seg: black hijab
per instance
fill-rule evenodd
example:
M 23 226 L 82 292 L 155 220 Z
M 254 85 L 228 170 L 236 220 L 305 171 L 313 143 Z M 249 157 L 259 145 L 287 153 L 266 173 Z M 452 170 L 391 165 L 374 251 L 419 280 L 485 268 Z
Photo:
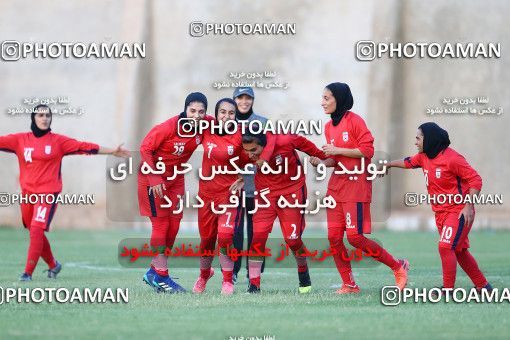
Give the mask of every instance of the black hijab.
M 222 102 L 227 102 L 233 105 L 235 109 L 236 113 L 236 117 L 237 115 L 238 110 L 236 102 L 233 99 L 229 98 L 222 98 L 216 103 L 215 110 L 215 117 L 217 121 L 219 108 Z M 217 133 L 218 135 L 223 136 L 227 134 L 227 132 L 223 128 L 221 133 Z
M 206 111 L 207 111 L 207 106 L 208 104 L 207 99 L 205 95 L 199 92 L 192 92 L 186 97 L 185 102 L 184 108 L 184 112 L 186 112 L 187 107 L 193 102 L 198 102 L 203 103 L 204 106 Z
M 431 122 L 427 122 L 419 126 L 419 128 L 422 132 L 424 137 L 423 144 L 423 151 L 429 159 L 435 158 L 439 153 L 447 148 L 450 144 L 449 137 L 447 131 L 438 126 L 436 123 Z
M 180 113 L 179 117 L 181 118 L 185 118 L 187 117 L 186 112 L 188 106 L 193 102 L 199 102 L 203 104 L 205 108 L 205 112 L 207 109 L 208 104 L 207 99 L 205 95 L 199 92 L 193 92 L 189 94 L 188 95 L 185 100 L 184 108 L 183 112 Z
M 236 106 L 235 104 L 236 110 L 236 120 L 238 121 L 242 121 L 250 119 L 248 118 L 253 114 L 254 96 L 253 91 L 251 88 L 251 93 L 238 93 L 238 95 L 237 96 L 232 99 L 234 99 L 242 95 L 243 94 L 245 94 L 251 97 L 252 99 L 252 104 L 250 107 L 249 111 L 245 113 L 241 113 L 238 108 L 236 103 Z M 234 95 L 235 95 L 237 91 L 237 89 L 235 93 L 234 91 Z
M 35 122 L 35 115 L 42 109 L 47 109 L 49 112 L 51 116 L 52 114 L 51 109 L 46 105 L 41 104 L 41 105 L 36 106 L 33 110 L 31 114 L 31 129 L 35 137 L 39 138 L 45 135 L 51 131 L 51 128 L 50 128 L 43 130 L 37 127 L 37 125 Z M 51 126 L 51 121 L 50 124 Z
M 336 110 L 331 114 L 331 118 L 333 122 L 333 126 L 337 126 L 347 111 L 351 109 L 353 105 L 353 99 L 351 91 L 348 85 L 344 83 L 336 82 L 330 84 L 326 86 L 332 93 L 336 101 Z
M 247 113 L 241 113 L 238 109 L 236 103 L 236 120 L 239 121 L 247 120 L 253 113 L 253 103 L 252 105 Z

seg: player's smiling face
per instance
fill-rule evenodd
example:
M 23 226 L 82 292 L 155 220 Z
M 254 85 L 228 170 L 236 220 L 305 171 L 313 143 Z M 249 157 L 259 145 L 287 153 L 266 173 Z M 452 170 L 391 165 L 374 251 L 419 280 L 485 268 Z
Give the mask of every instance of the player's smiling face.
M 236 111 L 235 110 L 235 106 L 228 102 L 222 102 L 219 107 L 218 109 L 217 116 L 217 120 L 220 122 L 227 123 L 225 122 L 229 121 L 235 120 L 235 115 Z
M 325 88 L 323 92 L 322 100 L 321 105 L 322 106 L 325 113 L 329 115 L 335 112 L 336 108 L 336 101 L 332 93 L 329 89 Z
M 243 143 L 243 148 L 250 160 L 254 161 L 258 161 L 259 157 L 263 150 L 263 146 L 259 145 L 256 141 L 248 143 Z
M 46 130 L 50 127 L 52 118 L 52 116 L 48 108 L 39 108 L 34 116 L 35 123 L 38 128 L 42 130 Z
M 253 98 L 246 94 L 243 94 L 235 98 L 235 102 L 237 103 L 238 109 L 240 113 L 244 114 L 248 113 L 251 108 L 253 104 Z
M 194 119 L 195 122 L 197 122 L 205 117 L 206 110 L 204 104 L 200 102 L 192 102 L 187 106 L 186 111 L 186 117 Z
M 416 140 L 415 144 L 418 150 L 418 153 L 422 153 L 423 151 L 423 146 L 424 136 L 420 128 L 419 130 L 418 128 L 416 136 Z

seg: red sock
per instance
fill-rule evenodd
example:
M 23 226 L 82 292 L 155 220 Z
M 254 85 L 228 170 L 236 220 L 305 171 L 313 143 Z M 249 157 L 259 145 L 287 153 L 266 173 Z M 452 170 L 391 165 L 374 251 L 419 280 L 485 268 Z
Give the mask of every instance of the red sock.
M 222 268 L 223 280 L 224 282 L 228 282 L 233 283 L 233 278 L 232 280 L 233 275 L 233 271 L 231 270 L 223 270 Z
M 451 249 L 443 247 L 439 247 L 439 253 L 441 258 L 443 275 L 443 288 L 454 288 L 456 277 L 457 257 L 456 259 L 455 251 Z
M 475 287 L 480 289 L 486 286 L 488 282 L 481 270 L 479 268 L 477 263 L 475 259 L 472 255 L 467 248 L 460 251 L 456 252 L 456 257 L 458 262 L 461 267 L 466 273 L 470 278 L 475 286 Z
M 204 256 L 200 257 L 200 276 L 201 278 L 208 280 L 211 272 L 211 266 L 213 259 L 213 257 L 207 256 Z
M 211 270 L 209 269 L 211 268 L 206 268 L 208 269 L 200 269 L 200 277 L 202 277 L 204 279 L 208 279 L 210 275 Z
M 249 279 L 250 283 L 250 284 L 254 285 L 258 288 L 260 288 L 260 276 L 252 278 Z
M 151 263 L 151 268 L 160 276 L 167 277 L 165 276 L 169 276 L 168 268 L 167 270 L 163 270 L 155 268 Z
M 378 256 L 374 256 L 373 258 L 389 267 L 394 271 L 400 268 L 402 266 L 397 259 L 396 259 L 381 246 L 374 241 L 365 237 L 364 235 L 359 234 L 357 235 L 349 235 L 348 239 L 351 245 L 357 248 L 362 250 L 367 253 L 378 254 Z
M 299 266 L 298 267 L 298 273 L 303 273 L 307 271 L 308 269 L 308 267 L 306 263 L 305 265 Z
M 161 254 L 156 255 L 151 262 L 151 266 L 156 273 L 161 276 L 165 277 L 169 275 L 168 268 L 168 257 L 165 256 Z
M 337 245 L 335 249 L 336 251 L 333 257 L 338 271 L 344 284 L 353 286 L 356 284 L 352 274 L 352 270 L 348 255 L 347 250 L 342 240 L 339 245 Z
M 180 219 L 178 219 L 170 217 L 169 221 L 169 225 L 166 236 L 166 246 L 170 248 L 170 250 L 173 246 L 176 238 L 176 236 L 179 230 L 180 224 Z
M 48 269 L 52 269 L 56 267 L 56 263 L 52 253 L 51 247 L 49 241 L 43 232 L 43 249 L 41 255 L 44 261 L 48 264 Z
M 297 264 L 298 273 L 303 273 L 307 271 L 308 269 L 307 263 L 307 259 L 305 256 L 297 255 L 299 254 L 294 254 L 295 259 Z
M 43 249 L 44 243 L 43 239 L 44 235 L 44 230 L 39 227 L 31 227 L 29 231 L 30 235 L 30 242 L 28 250 L 27 260 L 25 269 L 25 273 L 32 275 L 33 272 L 41 255 Z

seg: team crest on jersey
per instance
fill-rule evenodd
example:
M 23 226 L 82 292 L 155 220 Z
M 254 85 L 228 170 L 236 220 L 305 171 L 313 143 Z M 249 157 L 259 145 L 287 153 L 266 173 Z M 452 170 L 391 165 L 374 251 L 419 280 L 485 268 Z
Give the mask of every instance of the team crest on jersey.
M 45 148 L 45 154 L 49 155 L 50 153 L 51 155 L 51 145 L 46 145 Z
M 234 151 L 234 149 L 233 145 L 228 145 L 227 147 L 227 151 L 228 155 L 233 155 Z
M 345 130 L 342 134 L 342 138 L 344 142 L 347 142 L 349 138 L 347 130 L 346 132 Z
M 32 153 L 34 149 L 35 148 L 24 148 L 24 157 L 26 162 L 32 162 Z
M 276 156 L 275 159 L 276 165 L 278 165 L 282 164 L 283 160 L 281 155 L 280 154 Z
M 440 168 L 436 168 L 435 177 L 439 179 L 441 176 L 441 170 Z

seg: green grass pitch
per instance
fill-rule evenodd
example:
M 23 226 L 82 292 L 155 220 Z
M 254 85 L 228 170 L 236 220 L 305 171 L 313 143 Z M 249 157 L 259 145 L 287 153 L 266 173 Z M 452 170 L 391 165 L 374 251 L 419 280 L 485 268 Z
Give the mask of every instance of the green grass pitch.
M 0 287 L 114 287 L 129 288 L 129 304 L 21 304 L 13 303 L 0 305 L 0 338 L 89 338 L 120 339 L 131 338 L 170 339 L 222 339 L 273 336 L 277 339 L 289 339 L 456 338 L 508 338 L 510 331 L 510 305 L 502 304 L 409 303 L 394 307 L 383 306 L 380 301 L 380 288 L 395 283 L 391 271 L 384 266 L 354 270 L 355 277 L 362 290 L 359 296 L 337 296 L 331 286 L 341 282 L 336 269 L 311 269 L 313 292 L 308 295 L 297 295 L 297 274 L 295 269 L 268 268 L 262 278 L 262 295 L 246 295 L 245 269 L 241 270 L 234 297 L 220 296 L 221 276 L 219 269 L 210 282 L 205 295 L 197 296 L 190 293 L 181 295 L 157 294 L 140 281 L 144 269 L 127 269 L 120 266 L 117 260 L 117 247 L 119 240 L 128 237 L 146 237 L 147 233 L 127 231 L 53 231 L 48 235 L 57 259 L 63 263 L 63 270 L 56 281 L 48 279 L 42 272 L 46 265 L 41 259 L 31 282 L 22 284 L 17 281 L 18 275 L 23 271 L 28 239 L 27 231 L 1 228 L 0 233 Z M 378 232 L 374 235 L 396 256 L 408 258 L 411 265 L 409 287 L 432 287 L 441 285 L 440 261 L 437 251 L 437 234 L 423 232 Z M 510 232 L 474 232 L 470 235 L 472 251 L 492 285 L 499 288 L 510 287 L 510 273 L 509 256 Z M 180 268 L 171 271 L 171 275 L 179 277 L 179 282 L 190 291 L 198 273 L 198 262 L 196 268 Z M 459 267 L 456 286 L 470 288 L 472 284 Z M 219 266 L 216 258 L 213 266 Z

